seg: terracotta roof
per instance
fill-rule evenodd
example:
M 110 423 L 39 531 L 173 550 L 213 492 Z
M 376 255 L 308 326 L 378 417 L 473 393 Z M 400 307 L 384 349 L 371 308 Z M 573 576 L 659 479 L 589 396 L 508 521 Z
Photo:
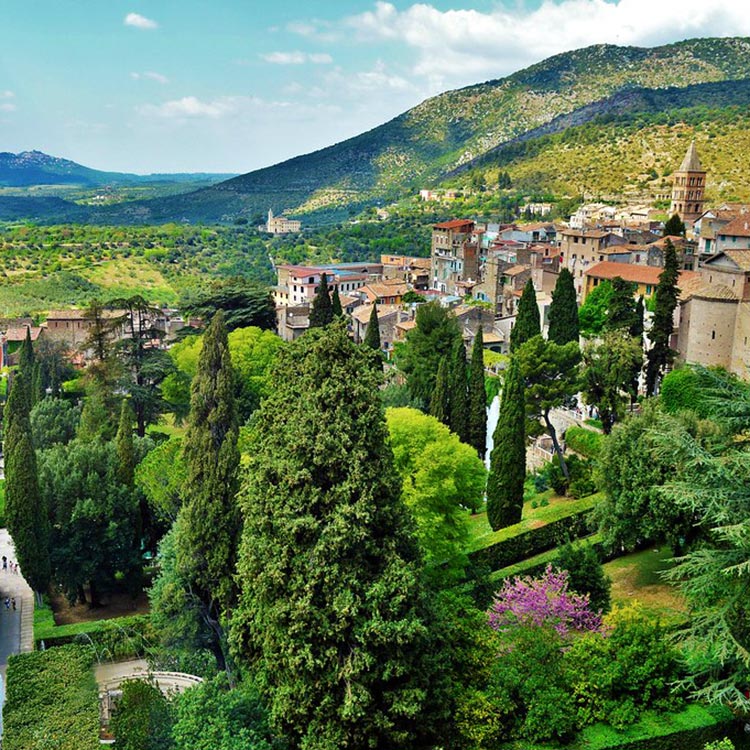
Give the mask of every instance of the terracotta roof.
M 608 236 L 611 232 L 607 231 L 586 229 L 587 230 L 570 229 L 566 229 L 561 233 L 565 236 L 575 236 L 598 239 Z
M 660 250 L 665 248 L 667 239 L 669 239 L 672 243 L 675 248 L 680 248 L 684 247 L 686 243 L 685 237 L 679 236 L 670 235 L 648 244 L 651 247 L 658 247 Z
M 483 333 L 483 342 L 486 344 L 492 344 L 501 343 L 505 341 L 505 337 L 495 331 L 490 331 L 492 332 Z
M 750 215 L 746 214 L 737 217 L 716 231 L 719 235 L 745 237 L 750 237 Z
M 687 279 L 680 281 L 680 302 L 684 303 L 693 297 L 723 301 L 736 301 L 738 298 L 734 291 L 726 285 L 709 283 L 701 275 L 697 274 Z
M 525 271 L 529 270 L 527 266 L 523 265 L 515 265 L 501 272 L 503 275 L 512 276 L 516 276 Z
M 407 284 L 399 280 L 393 280 L 397 283 L 391 283 L 387 284 L 380 282 L 367 284 L 360 288 L 359 292 L 365 294 L 370 302 L 374 301 L 383 297 L 396 296 L 403 296 L 409 289 Z
M 416 327 L 417 324 L 415 320 L 408 320 L 397 323 L 395 327 L 402 330 L 407 331 L 411 330 Z
M 458 219 L 445 222 L 435 224 L 433 227 L 435 229 L 457 229 L 465 226 L 470 224 L 473 229 L 474 222 L 471 220 L 464 220 Z
M 370 318 L 372 309 L 372 305 L 364 305 L 355 309 L 352 313 L 352 317 L 362 324 L 364 324 L 368 322 Z M 377 305 L 377 315 L 379 319 L 397 312 L 402 308 L 397 305 Z
M 695 141 L 692 141 L 680 166 L 678 172 L 700 172 L 704 171 L 700 162 L 695 145 Z
M 7 341 L 15 342 L 18 341 L 24 341 L 27 335 L 27 331 L 31 331 L 31 340 L 36 342 L 43 328 L 33 326 L 27 327 L 23 327 L 9 327 L 5 333 L 5 337 Z
M 597 264 L 585 271 L 585 275 L 590 277 L 610 280 L 619 277 L 627 281 L 654 286 L 658 283 L 659 277 L 663 270 L 661 267 L 611 262 L 605 261 Z M 680 271 L 678 283 L 680 287 L 684 281 L 699 274 L 691 271 Z

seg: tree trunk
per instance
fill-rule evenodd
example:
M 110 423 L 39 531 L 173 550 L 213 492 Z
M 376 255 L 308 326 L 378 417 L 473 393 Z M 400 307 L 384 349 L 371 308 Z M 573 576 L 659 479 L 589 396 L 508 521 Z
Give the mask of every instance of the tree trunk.
M 101 606 L 101 603 L 98 591 L 95 583 L 92 579 L 89 584 L 91 603 L 91 608 L 97 608 Z
M 555 452 L 558 457 L 561 469 L 567 482 L 570 478 L 568 469 L 562 450 L 558 441 L 556 431 L 549 417 L 549 410 L 544 412 L 544 419 L 547 431 L 552 440 Z

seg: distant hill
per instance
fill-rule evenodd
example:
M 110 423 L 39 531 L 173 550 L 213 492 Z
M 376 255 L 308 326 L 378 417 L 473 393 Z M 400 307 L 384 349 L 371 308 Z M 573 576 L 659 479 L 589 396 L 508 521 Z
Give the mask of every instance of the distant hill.
M 502 149 L 535 142 L 542 161 L 548 139 L 563 138 L 567 129 L 602 128 L 607 118 L 623 117 L 637 123 L 641 112 L 655 128 L 660 114 L 694 109 L 691 128 L 700 132 L 702 111 L 720 131 L 721 111 L 747 105 L 750 74 L 750 38 L 691 39 L 656 49 L 599 45 L 557 55 L 510 76 L 438 95 L 380 126 L 344 142 L 189 193 L 98 208 L 90 213 L 90 221 L 113 223 L 182 221 L 207 222 L 230 221 L 238 217 L 253 218 L 271 207 L 275 211 L 313 217 L 318 212 L 341 215 L 366 205 L 412 194 L 419 188 L 440 185 L 445 179 L 461 181 L 461 170 L 491 170 L 501 162 L 509 165 L 511 174 L 534 148 L 525 146 L 512 158 Z M 544 187 L 544 180 L 576 190 L 586 187 L 586 178 L 573 185 L 555 179 L 555 169 L 547 164 L 536 177 L 527 169 L 521 183 Z M 668 169 L 665 156 L 658 155 L 646 173 Z M 640 141 L 642 150 L 653 148 L 645 135 Z M 627 158 L 638 157 L 637 149 L 628 148 Z M 594 167 L 601 171 L 609 168 L 602 160 Z M 617 160 L 618 151 L 602 150 Z M 588 157 L 584 158 L 587 170 L 593 168 Z M 0 218 L 4 216 L 3 201 L 0 197 Z
M 160 182 L 176 183 L 218 181 L 226 180 L 232 174 L 162 174 L 142 175 L 102 171 L 89 168 L 72 161 L 48 155 L 40 151 L 25 151 L 20 153 L 0 152 L 0 187 L 28 187 L 40 185 L 76 185 L 82 187 L 98 187 L 124 185 L 139 185 Z

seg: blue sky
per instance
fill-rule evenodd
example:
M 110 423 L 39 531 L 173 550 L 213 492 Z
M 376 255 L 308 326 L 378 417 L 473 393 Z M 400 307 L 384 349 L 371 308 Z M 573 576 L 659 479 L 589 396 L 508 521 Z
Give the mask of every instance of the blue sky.
M 750 16 L 736 0 L 508 0 L 432 0 L 428 2 L 357 0 L 211 0 L 0 0 L 0 151 L 38 149 L 101 169 L 141 172 L 208 171 L 244 172 L 331 144 L 378 125 L 432 95 L 447 89 L 503 76 L 559 52 L 601 42 L 650 46 L 696 36 L 750 35 Z

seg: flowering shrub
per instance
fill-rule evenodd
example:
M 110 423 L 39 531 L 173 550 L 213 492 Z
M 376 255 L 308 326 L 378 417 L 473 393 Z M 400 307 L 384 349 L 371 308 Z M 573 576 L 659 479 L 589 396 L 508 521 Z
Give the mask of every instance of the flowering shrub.
M 588 595 L 581 595 L 568 590 L 569 576 L 567 571 L 555 569 L 549 564 L 541 578 L 519 577 L 506 581 L 492 605 L 488 613 L 490 625 L 496 630 L 503 631 L 518 625 L 551 626 L 563 637 L 571 631 L 588 632 L 600 632 L 602 628 L 601 612 L 591 612 Z

